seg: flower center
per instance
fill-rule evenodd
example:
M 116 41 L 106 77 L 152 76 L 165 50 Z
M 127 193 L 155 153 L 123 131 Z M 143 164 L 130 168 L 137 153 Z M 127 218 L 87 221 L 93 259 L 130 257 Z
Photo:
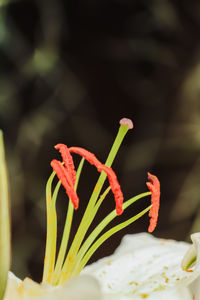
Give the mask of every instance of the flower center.
M 63 144 L 58 144 L 54 147 L 60 152 L 62 158 L 62 162 L 55 159 L 51 161 L 53 171 L 47 183 L 46 192 L 47 220 L 47 236 L 45 258 L 44 263 L 43 282 L 47 282 L 53 285 L 63 284 L 66 280 L 77 276 L 81 271 L 95 251 L 112 235 L 130 224 L 142 216 L 149 211 L 150 220 L 149 231 L 152 232 L 156 226 L 158 216 L 160 193 L 160 184 L 158 178 L 148 172 L 148 179 L 147 186 L 150 191 L 143 193 L 123 202 L 124 198 L 116 175 L 111 166 L 122 142 L 128 130 L 133 128 L 133 122 L 129 119 L 123 118 L 120 122 L 120 127 L 118 133 L 105 164 L 101 163 L 94 154 L 85 149 L 78 147 L 68 147 Z M 79 198 L 76 191 L 82 168 L 85 160 L 96 167 L 100 175 L 89 201 L 86 209 L 72 243 L 68 248 L 68 244 L 72 222 L 74 209 L 77 210 L 79 205 Z M 56 259 L 57 225 L 56 202 L 59 189 L 62 183 L 69 198 L 68 209 L 61 243 L 57 258 Z M 103 234 L 100 234 L 104 229 L 117 215 L 121 215 L 123 211 L 136 201 L 151 194 L 151 205 L 136 215 L 125 221 L 115 226 Z M 89 236 L 85 240 L 85 236 L 101 204 L 111 189 L 113 194 L 117 208 L 110 213 L 100 222 Z M 71 153 L 79 154 L 82 158 L 76 173 Z M 56 174 L 59 180 L 53 192 L 52 191 L 52 183 Z M 107 177 L 109 185 L 101 195 L 100 194 Z

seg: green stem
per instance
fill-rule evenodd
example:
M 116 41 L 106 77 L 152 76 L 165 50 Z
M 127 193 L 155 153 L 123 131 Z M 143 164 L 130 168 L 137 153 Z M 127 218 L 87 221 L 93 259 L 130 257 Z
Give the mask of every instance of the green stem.
M 107 175 L 103 172 L 102 172 L 99 177 L 86 209 L 78 229 L 67 256 L 67 257 L 64 263 L 61 275 L 60 282 L 61 283 L 65 282 L 67 279 L 75 262 L 75 259 L 78 251 L 87 231 L 95 216 L 96 212 L 95 210 L 94 212 L 94 207 L 101 191 L 103 185 L 106 179 Z M 111 149 L 108 157 L 106 161 L 105 165 L 109 167 L 111 166 L 117 153 L 122 142 L 128 130 L 128 126 L 120 126 L 118 133 Z
M 52 182 L 55 176 L 55 172 L 52 172 L 52 173 L 47 182 L 46 189 L 46 196 L 47 218 L 47 227 L 46 244 L 45 257 L 44 264 L 43 277 L 42 281 L 45 282 L 50 282 L 54 266 L 55 260 L 56 249 L 57 229 L 57 218 L 55 206 L 57 196 L 60 186 L 60 182 L 58 182 L 55 189 L 52 198 L 52 192 L 51 194 L 52 186 Z
M 94 213 L 95 216 L 97 212 L 103 201 L 111 189 L 111 187 L 109 186 L 100 197 L 93 209 Z

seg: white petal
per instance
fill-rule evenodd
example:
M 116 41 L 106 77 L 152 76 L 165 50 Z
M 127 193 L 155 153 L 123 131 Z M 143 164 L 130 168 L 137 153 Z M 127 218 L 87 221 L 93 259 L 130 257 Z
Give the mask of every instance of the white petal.
M 101 297 L 100 286 L 98 282 L 94 277 L 84 275 L 86 276 L 81 276 L 75 279 L 71 280 L 61 289 L 60 290 L 57 295 L 57 298 L 53 298 L 56 299 L 60 299 L 81 300 L 88 300 L 90 299 L 99 300 L 103 297 Z
M 125 236 L 121 244 L 112 256 L 103 259 L 85 268 L 82 273 L 86 274 L 68 282 L 63 287 L 52 287 L 48 285 L 40 285 L 27 278 L 23 282 L 18 279 L 10 272 L 9 276 L 7 291 L 4 300 L 55 300 L 59 299 L 82 300 L 92 299 L 99 300 L 129 300 L 133 299 L 164 300 L 200 300 L 200 232 L 192 235 L 193 246 L 187 243 L 170 240 L 158 239 L 147 233 L 131 235 Z M 193 255 L 197 256 L 196 266 L 189 272 L 183 271 L 181 267 L 181 262 L 183 259 L 183 265 L 187 264 L 187 260 Z M 103 297 L 101 294 L 97 279 L 102 287 Z M 88 274 L 93 276 L 86 276 Z
M 194 269 L 194 271 L 189 278 L 182 283 L 188 286 L 191 293 L 194 297 L 195 300 L 200 300 L 200 233 L 195 233 L 191 235 L 191 237 L 193 244 L 189 249 L 185 256 L 182 263 L 183 266 L 183 262 L 186 264 L 187 264 L 187 259 L 190 259 L 190 254 L 192 258 L 192 255 L 196 256 L 196 261 Z
M 28 278 L 23 281 L 21 281 L 15 277 L 12 273 L 9 277 L 7 289 L 4 299 L 5 300 L 62 300 L 66 299 L 75 300 L 86 300 L 90 299 L 101 300 L 101 294 L 99 285 L 97 281 L 91 276 L 85 275 L 69 281 L 63 286 L 53 287 L 49 285 L 45 285 L 39 284 L 35 282 Z
M 158 239 L 147 233 L 141 233 L 143 234 L 129 235 L 125 236 L 121 244 L 112 256 L 103 259 L 87 267 L 83 271 L 83 273 L 94 275 L 99 281 L 106 299 L 117 299 L 121 300 L 130 299 L 141 299 L 148 298 L 148 300 L 153 299 L 168 299 L 172 300 L 185 299 L 193 299 L 188 287 L 186 286 L 195 280 L 197 272 L 187 272 L 182 270 L 181 266 L 181 262 L 190 245 L 186 243 L 170 240 Z

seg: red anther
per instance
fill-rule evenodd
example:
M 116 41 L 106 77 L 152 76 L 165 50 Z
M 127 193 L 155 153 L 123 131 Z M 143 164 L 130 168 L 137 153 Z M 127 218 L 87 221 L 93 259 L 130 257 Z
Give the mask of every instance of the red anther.
M 74 187 L 70 175 L 63 165 L 62 166 L 61 162 L 54 159 L 54 160 L 51 161 L 51 166 L 56 173 L 58 177 L 65 189 L 68 196 L 71 200 L 72 203 L 74 207 L 74 209 L 78 209 L 79 201 L 78 195 L 74 189 Z
M 94 154 L 82 148 L 78 147 L 70 147 L 69 150 L 71 154 L 72 152 L 78 154 L 86 159 L 90 164 L 95 165 L 95 166 L 99 172 L 100 172 L 104 171 L 107 175 L 110 185 L 112 191 L 114 195 L 116 204 L 116 209 L 117 215 L 118 215 L 122 214 L 123 210 L 122 206 L 123 204 L 123 195 L 119 184 L 115 173 L 112 169 L 112 168 L 106 166 L 99 161 Z
M 160 203 L 160 183 L 157 177 L 156 176 L 149 173 L 147 173 L 149 182 L 146 183 L 147 186 L 151 193 L 151 202 L 152 206 L 149 212 L 150 220 L 150 224 L 148 230 L 149 232 L 153 232 L 157 224 L 158 214 Z
M 57 144 L 55 147 L 55 149 L 59 150 L 60 153 L 62 157 L 65 167 L 70 175 L 72 180 L 73 186 L 75 185 L 76 177 L 76 173 L 74 165 L 72 156 L 71 155 L 67 146 L 63 144 Z
M 90 152 L 87 150 L 83 148 L 79 147 L 70 147 L 69 150 L 70 153 L 75 153 L 81 156 L 87 160 L 91 165 L 95 165 L 96 167 L 97 169 L 98 167 L 99 166 L 103 164 L 96 158 L 96 156 L 91 152 Z
M 115 173 L 112 168 L 108 167 L 104 165 L 100 166 L 99 166 L 98 170 L 100 171 L 104 171 L 107 175 L 110 185 L 110 186 L 115 198 L 116 208 L 117 215 L 121 215 L 123 212 L 123 198 L 124 200 L 123 194 Z

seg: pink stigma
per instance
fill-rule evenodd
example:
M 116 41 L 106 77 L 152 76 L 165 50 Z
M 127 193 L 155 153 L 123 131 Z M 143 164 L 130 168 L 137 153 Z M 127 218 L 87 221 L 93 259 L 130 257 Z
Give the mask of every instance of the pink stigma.
M 134 126 L 132 120 L 127 118 L 122 118 L 119 123 L 120 123 L 121 126 L 125 126 L 124 125 L 128 126 L 129 129 L 133 129 Z

